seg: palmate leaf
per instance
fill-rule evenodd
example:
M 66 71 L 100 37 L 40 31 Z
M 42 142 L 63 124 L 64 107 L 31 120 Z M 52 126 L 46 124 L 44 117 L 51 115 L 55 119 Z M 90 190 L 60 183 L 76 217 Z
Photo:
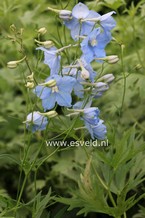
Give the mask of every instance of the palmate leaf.
M 102 187 L 99 181 L 94 174 L 94 172 L 90 171 L 90 176 L 88 173 L 86 179 L 79 181 L 78 185 L 78 189 L 75 191 L 71 191 L 72 198 L 57 198 L 57 201 L 65 204 L 69 205 L 69 210 L 76 208 L 81 208 L 77 214 L 86 214 L 90 212 L 96 212 L 105 213 L 115 217 L 121 216 L 127 211 L 135 205 L 140 199 L 144 198 L 145 194 L 138 196 L 136 191 L 139 185 L 145 180 L 144 177 L 145 173 L 144 166 L 144 154 L 145 144 L 139 144 L 135 137 L 136 132 L 134 127 L 125 132 L 121 140 L 116 139 L 112 149 L 102 150 L 103 151 L 97 150 L 93 153 L 93 163 L 96 169 L 100 175 L 104 182 L 110 189 L 110 191 L 114 194 L 116 201 L 116 206 L 112 207 L 108 204 L 106 192 Z M 132 190 L 134 190 L 134 194 L 131 195 Z
M 78 213 L 76 214 L 79 215 L 84 214 L 85 216 L 90 212 L 94 212 L 105 213 L 113 216 L 114 214 L 114 210 L 113 208 L 109 208 L 106 204 L 102 203 L 102 201 L 100 202 L 98 198 L 98 200 L 92 199 L 87 199 L 89 198 L 85 199 L 81 198 L 77 195 L 75 197 L 71 198 L 66 198 L 62 197 L 58 199 L 59 198 L 55 199 L 59 202 L 64 203 L 64 204 L 69 205 L 68 211 L 69 211 L 76 208 L 80 209 Z
M 41 192 L 38 193 L 35 199 L 36 202 L 36 206 L 33 212 L 33 213 L 32 217 L 39 218 L 40 218 L 42 213 L 43 213 L 44 210 L 53 198 L 51 195 L 51 189 L 49 189 L 48 193 L 44 196 L 41 195 Z
M 92 181 L 89 174 L 91 169 L 88 168 L 90 168 L 87 163 L 84 173 L 84 175 L 81 175 L 81 179 L 78 183 L 78 189 L 74 191 L 73 189 L 71 193 L 72 197 L 70 198 L 63 198 L 65 197 L 56 198 L 56 201 L 63 203 L 70 206 L 69 207 L 68 210 L 71 210 L 75 208 L 80 208 L 79 212 L 76 214 L 78 215 L 82 214 L 87 215 L 87 213 L 92 212 L 96 212 L 105 213 L 113 216 L 115 211 L 115 209 L 114 208 L 109 206 L 107 202 L 106 193 L 100 184 L 98 180 L 95 179 L 97 178 L 93 176 Z

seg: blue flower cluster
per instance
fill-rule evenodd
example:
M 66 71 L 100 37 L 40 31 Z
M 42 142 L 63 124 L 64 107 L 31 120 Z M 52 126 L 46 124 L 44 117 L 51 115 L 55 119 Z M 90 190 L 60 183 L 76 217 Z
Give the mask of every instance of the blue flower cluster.
M 106 127 L 103 122 L 99 117 L 100 112 L 98 108 L 94 107 L 91 107 L 93 100 L 99 97 L 109 88 L 109 84 L 114 78 L 112 74 L 105 75 L 96 81 L 97 73 L 93 69 L 91 65 L 92 61 L 102 62 L 103 60 L 107 60 L 105 49 L 106 45 L 111 41 L 111 30 L 115 27 L 116 23 L 114 19 L 110 16 L 115 12 L 113 11 L 102 16 L 94 11 L 88 9 L 88 7 L 81 2 L 74 6 L 73 11 L 63 10 L 59 10 L 59 16 L 63 23 L 69 30 L 72 38 L 77 44 L 71 44 L 58 49 L 53 43 L 48 48 L 44 46 L 39 47 L 36 49 L 44 52 L 44 62 L 50 69 L 50 75 L 43 83 L 39 84 L 33 89 L 33 93 L 42 101 L 42 106 L 46 115 L 49 110 L 54 109 L 58 105 L 69 108 L 72 107 L 74 112 L 79 113 L 81 120 L 83 120 L 86 128 L 93 139 L 104 139 L 106 135 Z M 26 127 L 34 132 L 38 130 L 44 130 L 48 123 L 47 117 L 41 113 L 35 111 L 28 115 L 26 121 Z M 82 55 L 67 66 L 61 66 L 62 52 L 70 47 L 79 47 L 81 51 Z M 74 103 L 72 100 L 72 95 L 77 96 L 73 99 L 77 99 Z

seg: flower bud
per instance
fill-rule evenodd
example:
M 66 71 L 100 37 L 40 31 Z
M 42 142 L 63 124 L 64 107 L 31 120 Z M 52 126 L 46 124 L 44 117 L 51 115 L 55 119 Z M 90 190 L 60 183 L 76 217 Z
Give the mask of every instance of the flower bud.
M 104 82 L 107 83 L 111 83 L 114 79 L 115 78 L 113 74 L 107 74 L 98 79 L 98 81 Z
M 81 59 L 79 59 L 77 60 L 79 65 L 81 69 L 81 78 L 87 80 L 85 79 L 89 79 L 90 75 L 89 71 L 85 68 Z
M 81 78 L 86 80 L 87 78 L 88 80 L 90 75 L 88 69 L 87 71 L 84 67 L 80 67 L 82 68 L 81 74 Z
M 16 27 L 13 23 L 10 27 L 10 28 L 14 33 L 16 31 Z
M 99 92 L 105 91 L 109 89 L 109 88 L 108 84 L 107 84 L 103 82 L 98 82 L 97 84 L 96 82 L 96 86 L 95 89 Z
M 20 60 L 15 61 L 11 61 L 7 63 L 7 67 L 13 69 L 11 68 L 16 68 L 19 63 L 23 61 L 26 57 L 26 56 Z
M 62 20 L 67 20 L 72 19 L 72 12 L 68 10 L 60 10 L 59 14 L 59 18 L 64 19 Z
M 17 65 L 17 61 L 11 61 L 7 63 L 7 67 L 12 69 L 17 67 L 18 63 Z
M 118 56 L 116 55 L 110 55 L 112 56 L 108 56 L 107 55 L 106 60 L 109 64 L 114 64 L 118 62 L 119 60 Z
M 44 83 L 38 85 L 46 86 L 47 87 L 51 87 L 56 86 L 56 80 L 52 79 Z
M 51 40 L 50 42 L 50 40 L 42 42 L 35 39 L 35 43 L 36 42 L 41 45 L 42 45 L 46 48 L 50 48 L 55 45 L 54 44 Z
M 48 30 L 44 27 L 40 28 L 37 32 L 38 32 L 38 34 L 44 35 L 47 31 Z
M 107 56 L 103 58 L 96 58 L 96 60 L 102 60 L 108 62 L 110 64 L 114 64 L 118 62 L 119 60 L 118 56 L 116 55 L 109 55 L 111 56 Z
M 34 73 L 32 71 L 32 74 L 28 76 L 27 75 L 27 79 L 29 82 L 33 82 L 34 80 Z
M 27 84 L 25 86 L 28 88 L 32 89 L 34 87 L 34 83 L 32 82 L 27 82 Z
M 143 67 L 139 64 L 137 64 L 135 67 L 136 70 L 139 70 Z
M 53 111 L 51 111 L 44 113 L 40 113 L 40 112 L 38 113 L 44 116 L 48 116 L 50 118 L 57 116 L 59 114 L 57 112 L 52 110 Z

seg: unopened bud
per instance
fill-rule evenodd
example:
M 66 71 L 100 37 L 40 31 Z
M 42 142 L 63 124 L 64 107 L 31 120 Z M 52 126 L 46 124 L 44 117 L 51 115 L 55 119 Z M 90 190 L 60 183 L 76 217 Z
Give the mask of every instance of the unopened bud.
M 107 56 L 103 58 L 96 58 L 96 60 L 102 60 L 108 62 L 110 64 L 114 64 L 118 62 L 119 60 L 118 56 L 116 55 L 109 55 L 111 56 Z
M 86 79 L 84 80 L 89 79 L 90 74 L 88 70 L 87 71 L 83 65 L 83 63 L 81 59 L 79 59 L 77 60 L 79 65 L 81 69 L 81 78 Z
M 20 60 L 15 61 L 11 61 L 7 63 L 7 67 L 12 69 L 17 67 L 18 64 L 23 61 L 26 57 L 26 56 Z
M 16 31 L 16 27 L 13 23 L 10 27 L 10 28 L 14 33 Z
M 143 67 L 139 64 L 137 64 L 135 67 L 136 70 L 139 70 Z
M 108 84 L 101 82 L 100 82 L 96 83 L 97 92 L 98 91 L 100 92 L 108 90 L 109 88 Z
M 17 61 L 11 61 L 7 63 L 7 67 L 12 69 L 17 67 L 18 63 L 17 65 Z
M 33 82 L 34 80 L 34 73 L 32 71 L 32 74 L 28 76 L 27 75 L 27 79 L 29 82 Z
M 115 78 L 113 74 L 107 74 L 98 79 L 98 81 L 104 82 L 107 83 L 111 83 L 114 79 Z
M 38 85 L 46 86 L 47 87 L 51 87 L 56 86 L 56 80 L 52 79 L 53 80 L 50 80 L 44 83 Z
M 42 42 L 35 39 L 35 43 L 36 42 L 41 45 L 42 45 L 46 48 L 50 48 L 55 45 L 54 44 L 51 40 L 50 42 L 50 40 Z
M 40 28 L 37 32 L 42 35 L 44 35 L 47 31 L 48 30 L 44 27 Z
M 84 67 L 80 67 L 82 68 L 81 74 L 81 78 L 86 80 L 87 78 L 88 80 L 90 75 L 88 69 L 87 71 Z
M 59 15 L 60 18 L 64 20 L 67 20 L 72 19 L 72 12 L 68 10 L 60 10 Z
M 32 82 L 27 82 L 27 84 L 25 86 L 28 88 L 32 89 L 34 87 L 34 83 Z
M 111 64 L 114 64 L 118 62 L 119 60 L 118 56 L 116 55 L 110 55 L 112 56 L 107 56 L 106 59 L 107 62 Z
M 57 116 L 59 114 L 55 111 L 51 111 L 44 113 L 40 113 L 40 112 L 38 113 L 44 116 L 46 116 L 50 118 Z

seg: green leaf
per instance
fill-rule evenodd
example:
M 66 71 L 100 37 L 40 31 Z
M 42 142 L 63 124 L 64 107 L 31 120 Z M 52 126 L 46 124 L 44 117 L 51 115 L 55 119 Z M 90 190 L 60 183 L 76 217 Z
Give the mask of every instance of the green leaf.
M 35 200 L 36 200 L 36 206 L 34 211 L 33 212 L 33 217 L 38 218 L 40 218 L 44 210 L 53 198 L 52 196 L 51 198 L 51 189 L 49 189 L 48 193 L 43 197 L 42 195 L 41 197 L 41 192 L 38 193 Z

